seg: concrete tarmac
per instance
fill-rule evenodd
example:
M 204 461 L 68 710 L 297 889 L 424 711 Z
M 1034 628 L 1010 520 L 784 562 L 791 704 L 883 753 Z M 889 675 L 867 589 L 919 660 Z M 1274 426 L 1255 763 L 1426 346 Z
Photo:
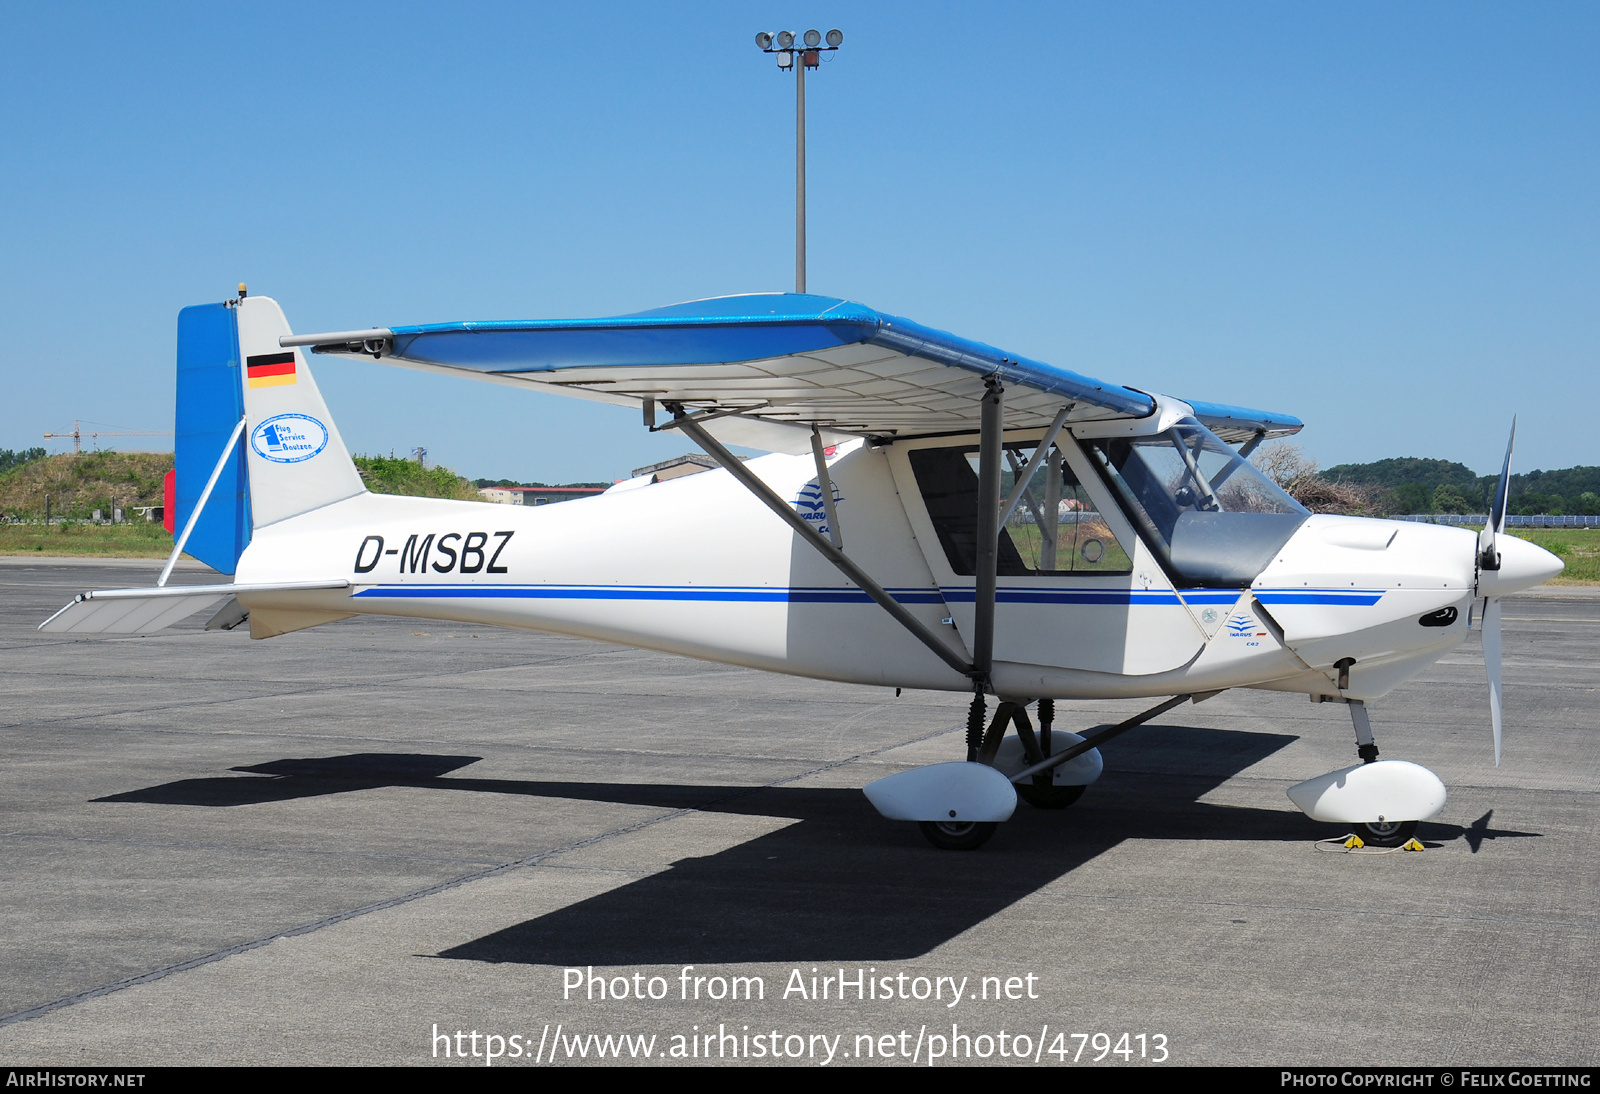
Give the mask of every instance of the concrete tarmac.
M 19 1065 L 308 1064 L 493 1064 L 674 1063 L 826 1063 L 1155 1064 L 1596 1064 L 1600 1023 L 1599 596 L 1552 588 L 1505 603 L 1506 759 L 1494 767 L 1481 654 L 1477 638 L 1371 709 L 1382 754 L 1428 765 L 1450 788 L 1446 812 L 1420 829 L 1427 851 L 1365 856 L 1316 852 L 1313 841 L 1340 831 L 1305 819 L 1283 795 L 1293 782 L 1355 761 L 1345 709 L 1286 695 L 1238 691 L 1174 711 L 1106 746 L 1106 775 L 1067 811 L 1020 809 L 978 853 L 937 852 L 909 825 L 880 819 L 858 788 L 894 770 L 963 756 L 964 697 L 816 683 L 563 638 L 451 624 L 358 618 L 266 641 L 203 631 L 204 613 L 157 637 L 71 640 L 34 629 L 79 589 L 151 584 L 160 564 L 0 560 L 0 1062 Z M 1140 702 L 1058 703 L 1058 728 L 1081 729 L 1126 718 Z M 218 580 L 197 567 L 175 581 Z

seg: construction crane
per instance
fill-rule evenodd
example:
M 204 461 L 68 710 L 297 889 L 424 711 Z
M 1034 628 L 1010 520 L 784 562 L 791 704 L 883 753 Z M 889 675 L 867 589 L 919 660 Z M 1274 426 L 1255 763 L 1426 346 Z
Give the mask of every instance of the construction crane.
M 94 444 L 100 436 L 172 436 L 172 431 L 124 430 L 101 430 L 87 433 Z M 72 433 L 52 433 L 48 432 L 43 435 L 46 439 L 72 437 L 75 454 L 81 454 L 81 439 L 84 435 L 79 421 L 75 420 Z

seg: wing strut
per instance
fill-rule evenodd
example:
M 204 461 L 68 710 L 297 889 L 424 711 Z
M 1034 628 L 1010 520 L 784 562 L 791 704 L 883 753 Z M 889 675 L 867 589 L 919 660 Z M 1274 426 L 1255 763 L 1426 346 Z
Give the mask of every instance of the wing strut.
M 782 519 L 930 650 L 954 670 L 962 675 L 979 679 L 977 667 L 966 662 L 831 542 L 821 536 L 783 500 L 712 436 L 676 402 L 665 402 L 663 406 L 674 414 L 674 424 L 692 439 L 738 481 Z M 831 497 L 831 483 L 819 483 L 825 498 Z M 987 679 L 986 664 L 981 679 Z M 991 621 L 992 625 L 992 585 L 991 581 Z M 997 515 L 992 504 L 990 513 Z M 994 475 L 998 484 L 998 469 Z
M 825 508 L 825 513 L 833 546 L 842 550 L 842 529 L 839 523 L 831 480 L 828 470 L 823 443 L 819 428 L 814 425 L 811 440 L 814 461 L 818 476 L 818 486 Z
M 1086 738 L 1082 741 L 1025 768 L 1016 774 L 1009 777 L 1014 784 L 1020 784 L 1036 775 L 1041 774 L 1099 746 L 1110 739 L 1139 726 L 1188 700 L 1199 702 L 1219 692 L 1204 693 L 1187 693 L 1176 696 L 1144 712 Z
M 1028 493 L 1028 484 L 1055 442 L 1069 415 L 1076 404 L 1069 402 L 1063 406 L 1038 444 L 1024 468 L 1019 468 L 1013 463 L 1015 482 L 997 526 L 1004 527 L 1019 503 Z M 1034 508 L 1030 497 L 1030 508 Z
M 980 408 L 979 466 L 973 655 L 972 677 L 980 695 L 988 684 L 992 666 L 998 555 L 1000 488 L 1002 468 L 1003 386 L 998 376 L 985 378 L 985 391 Z

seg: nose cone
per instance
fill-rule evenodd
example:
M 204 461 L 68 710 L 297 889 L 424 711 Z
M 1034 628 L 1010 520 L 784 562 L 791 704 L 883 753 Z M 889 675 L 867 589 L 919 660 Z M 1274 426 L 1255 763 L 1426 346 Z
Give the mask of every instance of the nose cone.
M 1564 564 L 1557 556 L 1530 542 L 1504 534 L 1496 536 L 1496 546 L 1500 554 L 1501 568 L 1497 571 L 1482 571 L 1479 578 L 1478 596 L 1500 596 L 1539 585 L 1562 572 Z

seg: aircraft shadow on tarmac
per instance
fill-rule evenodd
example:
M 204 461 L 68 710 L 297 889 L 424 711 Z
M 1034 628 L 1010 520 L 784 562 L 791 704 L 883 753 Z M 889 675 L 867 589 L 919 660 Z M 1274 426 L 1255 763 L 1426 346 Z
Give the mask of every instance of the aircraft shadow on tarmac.
M 977 853 L 940 852 L 925 844 L 913 826 L 881 819 L 857 789 L 535 781 L 445 777 L 480 757 L 381 753 L 276 761 L 232 769 L 252 776 L 185 780 L 102 798 L 96 801 L 231 807 L 394 786 L 545 797 L 792 819 L 797 822 L 708 856 L 683 859 L 657 873 L 442 952 L 444 958 L 573 966 L 818 961 L 883 961 L 921 956 L 1127 839 L 1310 841 L 1333 833 L 1295 811 L 1214 805 L 1197 799 L 1296 739 L 1291 736 L 1151 724 L 1122 739 L 1108 757 L 1106 774 L 1080 803 L 1062 813 L 1020 807 L 989 844 Z M 1536 835 L 1489 829 L 1492 810 L 1469 827 L 1426 822 L 1417 833 L 1425 842 L 1465 838 L 1474 854 L 1486 839 Z

